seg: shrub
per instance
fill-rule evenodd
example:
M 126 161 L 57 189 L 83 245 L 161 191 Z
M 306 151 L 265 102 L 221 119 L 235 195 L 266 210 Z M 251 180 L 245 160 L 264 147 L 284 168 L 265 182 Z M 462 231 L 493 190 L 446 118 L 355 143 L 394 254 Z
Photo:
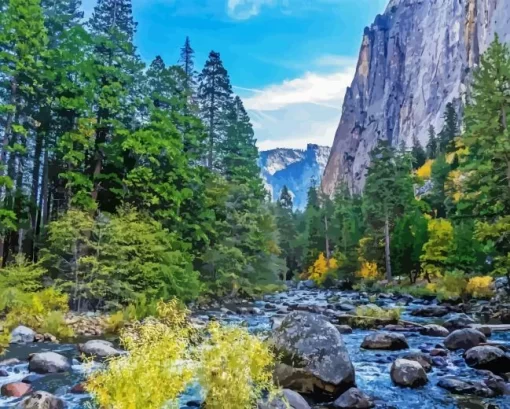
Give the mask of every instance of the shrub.
M 372 327 L 377 324 L 381 321 L 399 321 L 401 314 L 401 308 L 395 308 L 386 310 L 381 308 L 376 305 L 372 304 L 357 307 L 355 312 L 356 318 L 353 318 L 353 325 L 360 327 Z
M 160 409 L 174 403 L 192 379 L 192 372 L 190 368 L 182 363 L 187 360 L 187 335 L 183 328 L 175 327 L 170 327 L 154 320 L 150 320 L 142 324 L 138 322 L 129 331 L 125 330 L 121 337 L 121 342 L 129 354 L 111 359 L 108 366 L 104 369 L 93 373 L 86 383 L 86 388 L 92 395 L 99 407 L 106 409 L 131 409 L 135 408 Z
M 10 333 L 3 326 L 1 322 L 0 325 L 0 356 L 4 353 L 7 348 L 8 348 L 10 340 Z
M 463 272 L 459 270 L 455 270 L 446 272 L 444 276 L 440 278 L 437 284 L 436 289 L 438 299 L 443 300 L 454 299 L 465 296 L 467 281 Z
M 41 323 L 38 328 L 38 332 L 45 334 L 47 333 L 55 336 L 60 339 L 71 338 L 75 336 L 73 329 L 66 324 L 64 313 L 61 311 L 51 311 L 44 317 Z
M 257 400 L 261 398 L 264 391 L 269 391 L 273 389 L 272 374 L 275 358 L 268 345 L 256 337 L 249 334 L 246 330 L 238 328 L 223 328 L 216 324 L 212 324 L 209 329 L 210 333 L 210 340 L 202 348 L 199 375 L 199 381 L 205 392 L 205 409 L 250 409 L 256 406 Z
M 364 280 L 374 281 L 378 279 L 380 276 L 377 265 L 378 264 L 366 261 L 363 261 L 360 269 L 356 274 L 356 276 Z
M 481 276 L 477 277 L 472 277 L 468 282 L 466 288 L 466 293 L 475 298 L 491 298 L 493 295 L 493 291 L 492 286 L 493 282 L 493 278 L 489 276 Z
M 434 161 L 430 159 L 428 160 L 427 160 L 425 164 L 418 169 L 417 168 L 416 174 L 420 179 L 427 180 L 431 178 L 432 170 L 432 166 L 434 162 Z
M 22 254 L 18 254 L 15 258 L 13 262 L 9 264 L 5 267 L 0 269 L 0 289 L 15 289 L 24 292 L 34 292 L 41 289 L 41 277 L 48 272 L 39 264 L 29 262 Z
M 308 278 L 314 281 L 319 285 L 323 284 L 331 273 L 335 271 L 338 267 L 338 261 L 334 258 L 330 258 L 329 260 L 325 257 L 324 253 L 320 253 L 318 258 L 313 265 L 309 268 L 308 273 Z

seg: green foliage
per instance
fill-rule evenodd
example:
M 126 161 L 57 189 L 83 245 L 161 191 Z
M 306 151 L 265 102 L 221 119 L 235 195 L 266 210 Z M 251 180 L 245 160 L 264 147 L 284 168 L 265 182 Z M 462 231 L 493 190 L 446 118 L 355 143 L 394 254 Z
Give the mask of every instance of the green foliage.
M 224 327 L 214 324 L 209 327 L 210 339 L 202 348 L 200 359 L 201 364 L 198 375 L 199 382 L 204 390 L 205 408 L 210 409 L 249 409 L 255 407 L 257 401 L 261 398 L 263 393 L 273 389 L 273 382 L 272 377 L 275 358 L 268 345 L 256 337 L 249 334 L 245 329 Z
M 429 239 L 423 248 L 423 253 L 420 258 L 423 270 L 428 277 L 439 277 L 444 274 L 448 266 L 448 258 L 449 250 L 452 244 L 453 236 L 453 227 L 450 221 L 445 219 L 434 219 L 429 221 L 428 227 Z
M 40 263 L 32 263 L 27 260 L 24 255 L 18 253 L 12 263 L 10 263 L 5 267 L 0 269 L 0 291 L 8 289 L 15 289 L 24 292 L 34 292 L 41 289 L 41 279 L 47 272 Z

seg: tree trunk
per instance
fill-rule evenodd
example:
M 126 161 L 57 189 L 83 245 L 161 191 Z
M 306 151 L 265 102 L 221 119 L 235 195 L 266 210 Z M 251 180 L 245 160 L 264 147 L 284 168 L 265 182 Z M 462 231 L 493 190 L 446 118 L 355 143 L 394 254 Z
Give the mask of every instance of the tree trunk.
M 43 175 L 43 180 L 41 196 L 42 225 L 45 226 L 48 224 L 49 220 L 49 157 L 48 148 L 46 145 L 44 152 Z
M 326 254 L 327 260 L 329 261 L 331 257 L 330 250 L 329 240 L 328 229 L 328 222 L 327 215 L 324 216 L 325 232 L 325 236 Z
M 390 245 L 389 217 L 386 214 L 384 230 L 385 240 L 385 247 L 386 269 L 386 277 L 388 281 L 392 281 L 393 277 L 392 276 L 391 264 Z

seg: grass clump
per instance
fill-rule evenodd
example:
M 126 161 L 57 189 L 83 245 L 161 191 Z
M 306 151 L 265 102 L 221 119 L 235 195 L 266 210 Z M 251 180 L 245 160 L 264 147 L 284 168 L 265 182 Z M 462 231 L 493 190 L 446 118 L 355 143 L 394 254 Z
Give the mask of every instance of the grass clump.
M 211 338 L 202 346 L 200 357 L 199 381 L 204 390 L 206 409 L 250 409 L 256 407 L 256 403 L 262 396 L 264 392 L 271 391 L 273 387 L 272 376 L 275 357 L 266 343 L 249 333 L 245 329 L 222 327 L 217 324 L 212 324 L 209 329 Z
M 376 305 L 372 304 L 357 307 L 355 312 L 355 316 L 352 320 L 353 325 L 363 328 L 370 328 L 381 323 L 396 322 L 400 321 L 401 312 L 401 308 L 394 308 L 386 310 Z

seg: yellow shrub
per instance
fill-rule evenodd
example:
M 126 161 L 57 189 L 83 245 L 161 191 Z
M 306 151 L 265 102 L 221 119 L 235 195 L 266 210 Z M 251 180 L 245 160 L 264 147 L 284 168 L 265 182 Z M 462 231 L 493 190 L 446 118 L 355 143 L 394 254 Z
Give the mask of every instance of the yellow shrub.
M 159 301 L 157 305 L 157 318 L 164 324 L 172 328 L 183 328 L 187 326 L 188 319 L 190 312 L 185 305 L 178 300 L 174 298 L 168 302 Z
M 372 263 L 367 261 L 363 261 L 360 269 L 356 274 L 356 276 L 365 280 L 370 280 L 368 281 L 376 280 L 380 275 L 378 271 L 378 268 L 376 263 Z
M 212 324 L 209 329 L 211 335 L 209 342 L 202 348 L 201 357 L 201 367 L 199 373 L 199 381 L 205 392 L 205 409 L 251 409 L 255 407 L 257 400 L 261 398 L 263 392 L 273 389 L 272 375 L 275 358 L 268 345 L 256 337 L 248 333 L 245 329 L 237 328 L 223 328 L 216 324 Z
M 86 388 L 92 395 L 98 406 L 104 409 L 160 409 L 173 404 L 192 379 L 192 371 L 184 363 L 187 358 L 187 338 L 186 333 L 178 328 L 171 328 L 157 321 L 149 320 L 143 324 L 137 323 L 128 331 L 124 331 L 121 337 L 121 342 L 128 352 L 127 355 L 111 359 L 105 369 L 93 373 L 86 384 Z
M 334 258 L 329 259 L 329 260 L 325 257 L 324 253 L 321 253 L 318 258 L 315 262 L 314 265 L 309 268 L 308 273 L 308 278 L 315 281 L 318 285 L 323 284 L 326 279 L 328 274 L 338 268 L 338 261 Z
M 434 161 L 430 159 L 428 160 L 427 160 L 425 164 L 419 168 L 416 172 L 416 175 L 420 178 L 425 180 L 430 179 L 432 170 L 432 166 L 434 162 Z
M 480 276 L 478 277 L 474 277 L 470 279 L 468 283 L 466 288 L 466 292 L 470 295 L 475 298 L 488 298 L 492 297 L 493 293 L 492 285 L 493 283 L 493 278 L 489 276 Z

